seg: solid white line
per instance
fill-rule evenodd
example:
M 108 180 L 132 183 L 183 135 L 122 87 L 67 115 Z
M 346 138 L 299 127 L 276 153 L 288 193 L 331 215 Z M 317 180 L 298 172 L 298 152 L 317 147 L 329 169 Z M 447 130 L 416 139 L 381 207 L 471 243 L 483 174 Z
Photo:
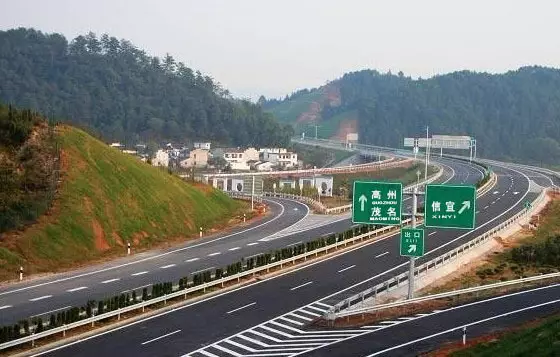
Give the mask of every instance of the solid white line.
M 307 282 L 298 286 L 291 288 L 290 291 L 293 291 L 305 286 L 306 286 L 313 283 L 312 281 L 308 282 Z
M 127 293 L 128 292 L 133 291 L 144 288 L 152 285 L 150 284 L 145 284 L 147 285 L 140 286 L 135 288 L 129 289 L 122 291 L 121 290 L 121 294 Z
M 427 235 L 430 236 L 437 233 L 438 232 L 432 232 Z
M 216 252 L 214 253 L 208 254 L 209 257 L 216 256 L 216 255 L 220 255 L 222 253 L 220 252 Z
M 511 311 L 497 315 L 487 318 L 478 320 L 467 324 L 463 324 L 431 335 L 420 338 L 401 344 L 387 348 L 369 355 L 366 357 L 370 357 L 378 355 L 409 345 L 435 337 L 451 332 L 456 331 L 461 328 L 473 326 L 479 324 L 503 317 L 511 315 L 543 306 L 549 305 L 560 302 L 560 298 L 556 300 L 550 301 L 543 303 Z
M 101 282 L 101 284 L 105 284 L 110 283 L 115 281 L 119 281 L 121 279 L 119 278 L 116 278 L 107 280 Z
M 356 265 L 352 265 L 352 266 L 347 267 L 340 270 L 337 272 L 340 273 L 350 269 L 354 268 Z
M 180 329 L 173 332 L 160 336 L 150 340 L 146 341 L 142 343 L 141 344 L 141 345 L 145 345 L 150 343 L 161 339 L 175 334 L 181 332 L 181 330 Z
M 73 292 L 86 289 L 89 287 L 83 286 L 81 287 L 74 288 L 72 289 L 68 289 L 67 292 Z
M 224 352 L 234 356 L 237 357 L 242 357 L 242 355 L 236 352 L 221 346 L 217 344 L 214 344 L 210 346 L 217 349 L 218 349 Z
M 321 314 L 318 314 L 314 312 L 311 312 L 302 308 L 303 309 L 300 309 L 301 312 L 306 314 L 310 314 L 309 315 L 317 317 L 322 316 Z
M 163 266 L 159 267 L 162 269 L 165 269 L 170 268 L 176 266 L 176 264 L 171 264 Z
M 323 313 L 329 310 L 328 309 L 328 308 L 323 309 L 319 308 L 309 305 L 305 307 L 311 309 L 321 312 L 322 313 Z
M 233 251 L 241 249 L 241 247 L 236 247 L 228 249 L 229 251 Z
M 131 274 L 131 276 L 136 276 L 143 275 L 148 273 L 148 271 L 144 271 L 140 272 Z
M 253 303 L 250 303 L 241 307 L 235 309 L 227 312 L 227 314 L 230 314 L 243 309 L 254 305 L 257 303 L 255 302 L 251 302 Z
M 389 321 L 382 321 L 378 323 L 386 325 L 391 325 L 396 324 L 401 322 L 399 321 L 387 320 Z
M 12 305 L 3 305 L 5 306 L 0 306 L 0 310 L 6 309 L 12 307 Z
M 259 244 L 257 243 L 259 242 L 254 242 L 252 243 L 248 243 L 247 246 L 251 246 Z
M 215 268 L 215 266 L 212 266 L 210 267 L 196 271 L 191 273 L 191 275 L 193 275 L 197 273 L 209 270 Z
M 43 296 L 31 299 L 28 300 L 31 301 L 32 301 L 32 302 L 41 300 L 46 299 L 52 297 L 52 295 L 45 295 Z
M 220 357 L 216 355 L 209 352 L 202 350 L 198 350 L 200 351 L 196 351 L 208 357 Z
M 298 242 L 287 245 L 287 247 L 293 246 L 296 245 L 303 243 L 302 241 L 298 241 Z
M 316 304 L 321 305 L 329 309 L 333 307 L 331 306 L 318 301 L 317 301 L 313 303 Z
M 284 205 L 269 199 L 266 199 L 266 201 L 281 207 L 281 211 L 277 216 L 270 220 L 258 225 L 245 230 L 211 240 L 173 250 L 160 254 L 144 258 L 134 261 L 101 269 L 89 272 L 68 277 L 45 282 L 8 291 L 2 292 L 1 291 L 0 296 L 13 293 L 32 289 L 43 286 L 70 280 L 86 276 L 88 276 L 100 273 L 125 267 L 131 265 L 159 258 L 185 250 L 192 249 L 218 241 L 256 229 L 273 222 L 282 216 L 285 211 Z M 307 208 L 307 206 L 296 201 L 293 201 Z
M 73 306 L 69 306 L 71 305 L 59 308 L 45 312 L 30 316 L 31 318 L 37 316 L 45 315 L 50 313 L 65 309 L 72 307 Z
M 389 254 L 388 250 L 387 252 L 385 252 L 375 256 L 375 258 L 378 258 L 383 256 Z
M 201 258 L 196 257 L 198 258 L 192 258 L 185 261 L 186 262 L 193 262 L 198 260 Z

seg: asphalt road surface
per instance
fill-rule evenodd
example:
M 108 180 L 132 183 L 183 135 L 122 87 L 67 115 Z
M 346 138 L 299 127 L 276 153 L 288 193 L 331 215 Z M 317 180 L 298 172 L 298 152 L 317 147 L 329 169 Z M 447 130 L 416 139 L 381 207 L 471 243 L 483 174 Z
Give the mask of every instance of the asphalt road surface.
M 311 319 L 347 296 L 381 282 L 394 275 L 406 271 L 408 260 L 398 255 L 398 236 L 394 235 L 387 238 L 315 264 L 229 292 L 224 293 L 124 327 L 48 352 L 48 355 L 63 356 L 94 356 L 105 354 L 110 355 L 116 350 L 121 354 L 139 356 L 176 356 L 188 353 L 193 356 L 219 356 L 248 354 L 247 346 L 254 346 L 254 341 L 264 344 L 289 345 L 280 349 L 287 349 L 295 342 L 274 342 L 289 340 Z M 523 172 L 495 166 L 494 170 L 498 176 L 498 182 L 492 190 L 478 199 L 477 228 L 472 231 L 427 229 L 426 254 L 417 264 L 432 258 L 468 241 L 523 209 L 523 203 L 536 197 L 537 192 L 529 192 L 529 179 Z M 318 348 L 326 341 L 334 341 L 339 338 L 326 332 L 324 336 L 311 338 L 297 337 L 298 345 L 313 344 Z M 466 165 L 452 165 L 455 172 L 454 180 L 468 181 L 468 176 L 476 176 L 473 172 L 469 173 Z M 301 352 L 305 346 L 294 346 Z M 351 331 L 346 334 L 358 334 Z

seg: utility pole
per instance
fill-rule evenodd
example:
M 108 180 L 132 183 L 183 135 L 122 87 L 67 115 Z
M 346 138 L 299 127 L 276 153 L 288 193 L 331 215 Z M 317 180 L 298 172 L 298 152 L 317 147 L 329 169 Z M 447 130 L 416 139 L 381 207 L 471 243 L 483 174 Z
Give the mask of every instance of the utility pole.
M 409 275 L 408 279 L 409 283 L 408 288 L 408 299 L 412 299 L 414 295 L 414 281 L 415 257 L 411 256 L 409 262 Z M 413 201 L 412 208 L 411 225 L 413 229 L 416 228 L 417 202 L 418 186 L 413 188 Z

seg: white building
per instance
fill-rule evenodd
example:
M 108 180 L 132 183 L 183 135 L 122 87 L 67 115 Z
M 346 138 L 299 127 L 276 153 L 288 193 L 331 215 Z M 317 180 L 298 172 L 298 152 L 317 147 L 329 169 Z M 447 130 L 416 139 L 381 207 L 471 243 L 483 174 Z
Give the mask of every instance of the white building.
M 152 161 L 152 165 L 155 166 L 162 166 L 167 167 L 169 164 L 169 155 L 167 151 L 160 149 L 156 152 L 155 156 Z
M 286 153 L 287 151 L 287 149 L 283 148 L 261 148 L 259 151 L 260 156 L 263 161 L 271 161 L 269 157 L 269 156 L 272 152 L 272 154 Z
M 210 150 L 211 148 L 211 143 L 209 142 L 196 142 L 194 143 L 194 147 L 195 149 L 199 149 Z
M 285 168 L 289 168 L 297 166 L 298 162 L 297 155 L 297 153 L 289 152 L 285 152 L 281 153 L 268 153 L 268 161 L 272 162 L 275 165 Z
M 257 150 L 253 148 L 249 148 L 245 150 L 237 148 L 231 148 L 229 149 L 224 149 L 223 157 L 228 163 L 231 167 L 232 170 L 250 170 L 249 161 L 259 161 L 259 154 Z
M 208 165 L 209 151 L 202 149 L 195 149 L 190 152 L 188 158 L 180 162 L 180 166 L 185 168 L 194 167 L 205 167 Z
M 325 196 L 332 197 L 333 192 L 333 176 L 317 176 L 313 177 L 303 177 L 299 178 L 299 187 L 314 187 L 317 189 L 317 193 L 321 196 Z

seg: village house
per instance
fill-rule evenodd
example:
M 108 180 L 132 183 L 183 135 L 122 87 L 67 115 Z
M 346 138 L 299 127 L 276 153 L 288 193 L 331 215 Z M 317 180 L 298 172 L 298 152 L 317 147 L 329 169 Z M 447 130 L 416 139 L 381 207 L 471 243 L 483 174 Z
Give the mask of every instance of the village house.
M 196 167 L 205 167 L 208 165 L 209 151 L 204 149 L 194 149 L 194 150 L 190 151 L 188 158 L 180 162 L 180 166 L 185 168 Z

